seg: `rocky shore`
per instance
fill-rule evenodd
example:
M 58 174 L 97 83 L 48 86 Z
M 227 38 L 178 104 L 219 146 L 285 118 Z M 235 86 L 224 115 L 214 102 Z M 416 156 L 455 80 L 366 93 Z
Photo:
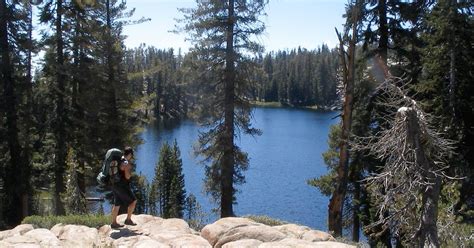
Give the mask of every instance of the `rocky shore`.
M 206 226 L 199 232 L 193 230 L 183 219 L 165 219 L 149 215 L 137 215 L 132 218 L 138 224 L 134 226 L 126 226 L 117 230 L 110 229 L 110 225 L 105 225 L 99 228 L 91 228 L 86 226 L 57 224 L 49 230 L 41 228 L 35 229 L 31 224 L 22 224 L 13 229 L 0 232 L 0 247 L 126 247 L 158 248 L 173 247 L 234 248 L 257 247 L 261 248 L 280 247 L 293 247 L 304 248 L 309 247 L 349 248 L 353 246 L 338 242 L 329 234 L 321 231 L 313 230 L 308 227 L 291 224 L 287 224 L 273 227 L 258 223 L 246 218 L 224 218 Z M 125 214 L 118 217 L 120 224 L 125 220 Z

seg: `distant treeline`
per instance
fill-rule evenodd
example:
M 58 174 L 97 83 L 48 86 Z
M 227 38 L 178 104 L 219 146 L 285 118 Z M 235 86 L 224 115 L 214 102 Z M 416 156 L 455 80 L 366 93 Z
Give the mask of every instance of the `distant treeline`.
M 285 105 L 296 106 L 306 106 L 319 105 L 326 106 L 334 104 L 338 100 L 337 93 L 337 78 L 338 56 L 337 51 L 323 44 L 320 48 L 313 50 L 302 48 L 272 52 L 267 53 L 254 59 L 258 67 L 249 74 L 253 79 L 254 84 L 250 88 L 247 97 L 251 100 L 267 102 L 279 102 Z M 192 113 L 188 110 L 193 107 L 200 96 L 197 95 L 196 84 L 189 83 L 192 78 L 196 78 L 195 71 L 192 67 L 192 57 L 179 51 L 177 52 L 173 49 L 161 49 L 143 44 L 137 48 L 130 49 L 126 52 L 125 61 L 129 82 L 133 90 L 132 95 L 143 99 L 142 104 L 143 115 L 147 116 L 151 113 L 169 118 L 174 118 L 186 116 Z
M 303 48 L 293 49 L 289 51 L 280 51 L 268 53 L 258 61 L 262 66 L 263 74 L 256 75 L 259 83 L 253 86 L 253 91 L 252 98 L 259 101 L 272 102 L 278 102 L 295 106 L 328 105 L 333 104 L 337 99 L 336 89 L 337 81 L 336 72 L 338 64 L 338 55 L 335 49 L 330 50 L 327 45 L 323 45 L 315 50 L 308 50 Z

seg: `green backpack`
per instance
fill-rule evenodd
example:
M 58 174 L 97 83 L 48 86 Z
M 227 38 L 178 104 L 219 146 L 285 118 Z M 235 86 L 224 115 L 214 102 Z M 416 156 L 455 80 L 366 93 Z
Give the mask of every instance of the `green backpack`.
M 104 186 L 109 185 L 118 181 L 119 178 L 118 173 L 119 169 L 118 167 L 121 161 L 123 154 L 121 150 L 116 148 L 112 148 L 107 151 L 103 163 L 102 168 L 100 172 L 97 177 L 97 181 L 100 186 Z

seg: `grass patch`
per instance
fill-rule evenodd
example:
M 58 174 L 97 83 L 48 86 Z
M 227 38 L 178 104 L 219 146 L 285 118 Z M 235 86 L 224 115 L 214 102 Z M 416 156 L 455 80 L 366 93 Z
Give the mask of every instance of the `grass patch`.
M 104 225 L 110 224 L 111 219 L 110 215 L 78 215 L 56 216 L 52 215 L 46 216 L 40 216 L 32 215 L 34 216 L 29 216 L 25 218 L 22 222 L 22 224 L 32 224 L 36 228 L 42 228 L 51 229 L 55 225 L 60 223 L 65 224 L 80 225 L 84 225 L 89 227 L 96 228 L 100 227 Z
M 279 102 L 270 102 L 254 101 L 250 101 L 251 105 L 259 107 L 282 107 L 283 105 Z
M 270 226 L 275 226 L 287 224 L 289 223 L 278 219 L 275 219 L 268 216 L 267 216 L 248 215 L 242 217 L 250 219 L 258 223 L 264 224 Z

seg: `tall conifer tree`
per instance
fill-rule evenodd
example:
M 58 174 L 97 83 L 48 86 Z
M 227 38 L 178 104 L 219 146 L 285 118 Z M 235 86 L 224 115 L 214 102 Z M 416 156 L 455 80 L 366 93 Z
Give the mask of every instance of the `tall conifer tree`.
M 250 127 L 250 108 L 246 98 L 249 93 L 249 73 L 255 66 L 249 55 L 262 52 L 263 47 L 254 41 L 253 37 L 262 33 L 264 29 L 263 23 L 260 19 L 267 1 L 261 0 L 246 1 L 242 0 L 232 0 L 222 1 L 212 0 L 210 1 L 197 1 L 197 7 L 193 9 L 184 9 L 183 30 L 189 33 L 189 38 L 195 46 L 191 51 L 199 60 L 196 67 L 201 73 L 197 81 L 203 83 L 202 89 L 206 90 L 202 110 L 202 116 L 206 117 L 205 122 L 209 128 L 207 132 L 200 134 L 198 152 L 203 155 L 210 164 L 206 168 L 207 181 L 206 186 L 207 190 L 219 204 L 221 217 L 234 216 L 233 206 L 236 191 L 234 184 L 244 182 L 243 170 L 248 168 L 248 156 L 234 143 L 238 130 L 255 135 L 258 131 Z
M 13 225 L 18 224 L 21 220 L 28 212 L 29 176 L 29 165 L 20 142 L 19 118 L 18 114 L 19 108 L 19 102 L 21 98 L 20 83 L 22 82 L 25 65 L 24 58 L 20 50 L 24 46 L 25 36 L 24 27 L 27 26 L 27 18 L 28 8 L 23 4 L 8 3 L 6 0 L 0 0 L 0 63 L 1 71 L 2 99 L 0 103 L 4 109 L 2 109 L 5 113 L 6 139 L 8 146 L 9 161 L 5 167 L 1 168 L 0 177 L 3 191 L 7 201 L 3 204 L 4 208 L 0 208 L 4 212 L 0 216 L 5 216 L 8 224 Z M 12 41 L 17 42 L 12 45 Z

